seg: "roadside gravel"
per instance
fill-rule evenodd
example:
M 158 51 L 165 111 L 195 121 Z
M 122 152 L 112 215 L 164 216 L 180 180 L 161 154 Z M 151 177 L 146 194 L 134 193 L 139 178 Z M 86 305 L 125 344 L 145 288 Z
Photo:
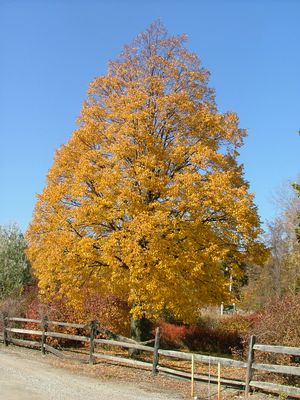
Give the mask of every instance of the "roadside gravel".
M 51 365 L 51 357 L 41 357 L 38 352 L 25 349 L 16 348 L 12 347 L 6 348 L 0 344 L 0 399 L 11 400 L 81 400 L 85 399 L 94 400 L 103 400 L 167 400 L 184 399 L 181 395 L 172 391 L 145 385 L 140 382 L 120 382 L 82 375 L 77 372 Z
M 75 360 L 61 360 L 50 354 L 42 357 L 40 351 L 10 345 L 6 347 L 0 343 L 0 400 L 111 400 L 185 400 L 190 399 L 190 382 L 160 375 L 153 377 L 149 371 L 108 363 L 99 363 L 95 365 L 83 364 Z M 221 400 L 244 400 L 244 393 L 237 390 L 222 387 Z M 206 383 L 196 382 L 195 391 L 199 398 L 208 400 L 208 388 Z M 276 396 L 256 392 L 249 396 L 249 400 L 276 400 Z M 216 390 L 216 385 L 211 385 L 210 392 L 211 400 L 217 399 Z

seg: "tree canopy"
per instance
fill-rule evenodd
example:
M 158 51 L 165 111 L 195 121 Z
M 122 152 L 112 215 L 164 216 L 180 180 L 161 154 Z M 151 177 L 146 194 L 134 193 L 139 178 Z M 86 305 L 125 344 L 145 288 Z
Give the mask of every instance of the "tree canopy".
M 28 281 L 30 277 L 29 268 L 29 263 L 25 254 L 26 244 L 23 236 L 19 229 L 16 225 L 10 225 L 8 226 L 0 226 L 0 300 L 4 299 L 22 287 L 22 285 Z
M 57 151 L 53 165 L 48 174 L 47 183 L 36 204 L 33 220 L 27 233 L 29 248 L 28 253 L 39 282 L 41 293 L 46 297 L 63 296 L 75 307 L 80 307 L 83 298 L 94 292 L 122 294 L 127 296 L 134 317 L 157 317 L 166 309 L 185 322 L 192 321 L 202 304 L 222 302 L 228 295 L 228 279 L 223 272 L 225 263 L 233 274 L 239 274 L 241 265 L 247 258 L 259 262 L 264 253 L 264 248 L 259 241 L 260 225 L 253 197 L 243 176 L 243 170 L 236 160 L 246 132 L 238 127 L 238 116 L 232 112 L 220 113 L 216 105 L 214 92 L 208 85 L 209 72 L 201 66 L 199 58 L 184 47 L 185 36 L 169 36 L 160 22 L 155 22 L 129 46 L 125 46 L 118 59 L 110 62 L 106 75 L 99 76 L 90 84 L 87 97 L 78 120 L 79 126 L 68 142 Z

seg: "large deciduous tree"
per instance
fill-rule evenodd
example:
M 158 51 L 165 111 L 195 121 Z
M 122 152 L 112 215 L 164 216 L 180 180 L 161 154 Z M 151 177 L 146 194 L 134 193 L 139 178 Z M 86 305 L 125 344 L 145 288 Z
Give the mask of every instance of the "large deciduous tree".
M 87 99 L 82 109 L 78 128 L 67 143 L 58 150 L 45 187 L 36 204 L 33 220 L 27 234 L 29 245 L 28 253 L 38 279 L 41 292 L 46 297 L 63 296 L 75 307 L 79 307 L 84 298 L 92 292 L 126 294 L 134 318 L 157 317 L 167 310 L 186 322 L 192 321 L 202 304 L 221 302 L 228 294 L 228 280 L 223 272 L 223 265 L 229 266 L 232 274 L 238 274 L 242 263 L 247 259 L 258 261 L 264 250 L 258 239 L 260 233 L 259 218 L 237 157 L 246 132 L 238 128 L 238 117 L 234 112 L 220 113 L 217 109 L 213 90 L 206 85 L 209 75 L 201 66 L 197 56 L 184 48 L 185 36 L 168 36 L 162 24 L 157 22 L 138 36 L 131 46 L 126 46 L 118 59 L 109 63 L 107 74 L 96 78 L 90 85 Z

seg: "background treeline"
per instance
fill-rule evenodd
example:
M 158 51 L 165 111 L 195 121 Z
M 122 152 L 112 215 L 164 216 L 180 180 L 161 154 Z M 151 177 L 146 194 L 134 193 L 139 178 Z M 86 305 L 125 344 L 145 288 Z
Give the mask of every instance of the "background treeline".
M 242 308 L 249 311 L 259 309 L 269 300 L 275 298 L 280 298 L 286 295 L 296 295 L 300 289 L 300 248 L 299 241 L 296 235 L 297 227 L 299 223 L 299 216 L 300 202 L 296 192 L 292 189 L 291 185 L 285 185 L 277 194 L 274 200 L 277 204 L 278 214 L 273 221 L 269 222 L 266 227 L 265 242 L 272 252 L 268 260 L 263 266 L 251 265 L 247 266 L 246 283 L 247 283 L 242 291 Z

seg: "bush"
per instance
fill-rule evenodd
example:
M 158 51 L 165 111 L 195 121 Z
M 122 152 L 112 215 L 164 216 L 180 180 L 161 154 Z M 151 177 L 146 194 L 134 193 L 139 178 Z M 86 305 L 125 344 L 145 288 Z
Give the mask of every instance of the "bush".
M 195 325 L 177 325 L 165 323 L 160 323 L 161 331 L 161 343 L 162 347 L 174 349 L 187 349 L 193 351 L 199 351 L 207 353 L 232 354 L 232 350 L 242 348 L 242 340 L 237 331 L 229 331 L 201 326 Z
M 253 323 L 253 319 L 254 319 L 253 315 L 246 315 L 234 314 L 232 315 L 228 315 L 224 316 L 218 320 L 217 327 L 220 331 L 221 330 L 228 332 L 238 332 L 239 335 L 246 334 L 248 333 Z
M 37 288 L 35 282 L 31 282 L 23 287 L 21 292 L 16 292 L 12 295 L 0 301 L 0 313 L 6 315 L 10 317 L 18 316 L 22 317 L 26 316 L 26 311 L 29 305 L 33 300 L 37 298 Z
M 300 292 L 299 294 L 286 296 L 283 298 L 272 299 L 261 311 L 255 314 L 250 334 L 257 336 L 257 341 L 261 343 L 279 345 L 299 347 L 300 343 Z
M 83 329 L 51 325 L 51 331 L 73 334 L 82 334 L 89 335 L 89 329 L 88 324 L 93 320 L 97 320 L 101 328 L 109 329 L 116 333 L 128 335 L 130 330 L 129 317 L 129 309 L 126 301 L 116 296 L 103 297 L 99 295 L 90 296 L 88 301 L 84 305 L 83 309 L 77 310 L 71 308 L 67 302 L 63 299 L 46 303 L 42 303 L 39 298 L 37 287 L 31 289 L 31 293 L 26 295 L 31 299 L 27 303 L 23 313 L 26 318 L 33 319 L 42 319 L 45 315 L 50 320 L 64 322 L 87 324 L 87 329 Z M 65 346 L 81 346 L 80 342 L 75 342 L 71 340 L 48 338 L 48 343 L 54 346 L 59 344 Z M 26 323 L 26 329 L 36 329 L 37 323 Z
M 296 347 L 300 347 L 300 293 L 296 295 L 289 295 L 282 298 L 273 299 L 259 312 L 254 315 L 252 325 L 248 335 L 247 334 L 244 339 L 246 343 L 249 339 L 249 335 L 256 335 L 256 343 L 265 344 L 278 345 Z M 263 353 L 255 352 L 258 361 L 266 361 L 272 363 L 278 362 L 287 364 L 296 361 L 293 357 L 286 355 L 277 355 L 273 353 Z M 296 384 L 300 384 L 300 379 L 292 376 L 286 377 L 281 377 L 280 375 L 276 375 L 276 380 L 279 381 L 295 385 Z
M 67 302 L 63 299 L 46 303 L 41 301 L 36 281 L 24 286 L 23 292 L 17 296 L 11 296 L 0 302 L 0 330 L 2 330 L 2 314 L 6 315 L 10 317 L 22 317 L 39 320 L 46 316 L 53 321 L 89 324 L 90 321 L 95 320 L 99 321 L 99 326 L 125 336 L 129 336 L 130 330 L 130 321 L 129 308 L 126 300 L 116 296 L 109 296 L 105 297 L 98 295 L 89 296 L 82 309 L 78 310 L 71 308 Z M 73 328 L 60 327 L 52 325 L 50 331 L 55 331 L 73 334 L 82 333 L 89 334 L 89 328 L 84 331 Z M 40 328 L 39 324 L 33 323 L 26 323 L 23 328 L 32 329 Z M 77 342 L 59 339 L 59 344 L 74 346 Z M 58 340 L 48 338 L 52 345 L 58 344 Z M 20 327 L 19 323 L 9 323 L 14 326 Z M 36 337 L 26 337 L 36 341 Z
M 63 300 L 54 301 L 47 303 L 42 303 L 36 295 L 28 305 L 25 312 L 26 318 L 36 319 L 40 319 L 46 314 L 50 320 L 86 324 L 93 320 L 97 320 L 102 328 L 105 328 L 117 333 L 125 335 L 125 336 L 129 334 L 130 327 L 129 320 L 129 309 L 126 301 L 116 296 L 103 297 L 99 295 L 89 296 L 82 310 L 76 310 L 72 308 Z

